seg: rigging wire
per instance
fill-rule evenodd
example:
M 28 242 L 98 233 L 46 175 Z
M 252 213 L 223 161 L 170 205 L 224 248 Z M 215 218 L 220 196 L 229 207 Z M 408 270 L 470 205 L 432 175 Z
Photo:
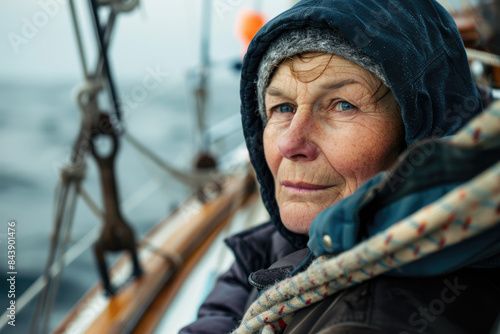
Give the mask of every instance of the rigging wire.
M 102 68 L 110 101 L 113 112 L 110 116 L 111 116 L 114 127 L 119 134 L 124 130 L 121 123 L 122 119 L 121 105 L 118 102 L 117 94 L 108 59 L 108 43 L 105 42 L 105 31 L 109 29 L 102 29 L 100 22 L 98 10 L 99 10 L 99 5 L 97 0 L 88 0 L 89 5 L 93 20 L 97 38 L 98 49 L 102 59 Z M 114 23 L 116 13 L 112 10 L 109 17 Z
M 63 269 L 69 265 L 88 249 L 97 239 L 101 226 L 99 223 L 72 245 L 63 255 L 60 261 L 51 265 L 49 271 L 50 273 L 49 278 L 50 280 L 62 273 Z M 41 275 L 35 282 L 31 284 L 21 296 L 16 303 L 16 309 L 18 313 L 25 308 L 45 287 L 48 283 L 45 276 Z M 100 221 L 103 219 L 104 215 L 102 211 L 84 188 L 82 185 L 78 189 L 78 193 L 91 211 Z M 137 207 L 139 203 L 135 200 L 130 200 L 134 198 L 134 194 L 131 197 L 123 201 L 124 212 L 128 213 Z M 0 329 L 4 327 L 7 322 L 6 313 L 4 313 L 0 319 Z M 157 246 L 148 243 L 148 247 L 152 252 L 156 252 Z M 143 187 L 138 191 L 143 192 Z
M 58 263 L 54 263 L 50 268 L 50 278 L 54 277 L 77 258 L 86 250 L 90 247 L 88 246 L 93 243 L 97 237 L 98 227 L 96 227 L 89 232 L 70 248 L 64 255 L 64 261 L 62 266 Z M 44 276 L 40 276 L 34 283 L 29 286 L 16 302 L 16 309 L 18 313 L 25 308 L 43 289 L 48 283 Z M 7 322 L 6 314 L 5 312 L 0 320 L 0 329 L 4 327 Z
M 69 0 L 70 7 L 70 11 L 72 19 L 73 26 L 75 33 L 76 38 L 82 67 L 85 79 L 88 80 L 90 79 L 89 70 L 88 72 L 87 62 L 84 49 L 80 31 L 78 19 L 76 13 L 74 2 L 74 0 Z
M 51 277 L 50 269 L 54 263 L 60 264 L 60 260 L 61 248 L 67 246 L 64 240 L 61 245 L 60 239 L 61 233 L 67 231 L 66 226 L 70 225 L 73 217 L 74 209 L 76 202 L 76 193 L 71 191 L 72 185 L 81 181 L 83 173 L 77 174 L 73 169 L 72 174 L 66 174 L 67 177 L 63 177 L 61 181 L 61 189 L 58 193 L 58 197 L 57 201 L 58 205 L 53 231 L 47 264 L 43 275 L 44 281 L 49 282 Z M 30 333 L 38 333 L 40 319 L 43 319 L 42 334 L 47 332 L 46 324 L 50 315 L 50 308 L 46 307 L 52 298 L 51 295 L 55 294 L 54 285 L 46 284 L 39 297 L 30 329 Z M 55 283 L 59 283 L 57 279 Z M 64 170 L 62 174 L 64 175 Z
M 217 181 L 222 174 L 215 169 L 183 171 L 172 166 L 162 160 L 154 153 L 141 143 L 128 132 L 123 132 L 122 137 L 132 145 L 136 150 L 180 182 L 193 188 L 197 189 L 209 182 Z
M 243 164 L 234 168 L 229 171 L 221 171 L 215 168 L 211 169 L 200 169 L 184 171 L 176 168 L 164 161 L 144 145 L 139 142 L 134 136 L 127 132 L 123 132 L 122 138 L 128 142 L 140 153 L 166 172 L 171 176 L 180 182 L 195 189 L 199 189 L 208 183 L 216 182 L 220 182 L 223 178 L 235 175 L 240 175 L 246 171 L 246 164 Z
M 43 276 L 43 287 L 39 297 L 30 329 L 30 333 L 47 333 L 49 324 L 50 312 L 54 303 L 63 268 L 65 251 L 69 241 L 79 187 L 85 173 L 85 158 L 89 145 L 92 121 L 98 113 L 97 102 L 97 95 L 100 91 L 100 84 L 91 78 L 88 70 L 78 21 L 73 1 L 71 1 L 70 8 L 83 70 L 87 85 L 79 92 L 78 101 L 82 114 L 82 129 L 73 149 L 69 166 L 61 171 L 61 178 L 60 189 L 57 193 L 56 203 L 57 207 L 48 259 Z M 101 50 L 107 50 L 103 46 L 103 33 L 98 29 Z M 103 69 L 107 70 L 107 58 L 101 53 L 100 58 L 103 58 Z M 61 270 L 52 275 L 51 268 L 57 264 Z M 107 71 L 108 86 L 110 82 L 110 76 Z M 109 37 L 112 24 L 107 30 Z
M 58 266 L 62 268 L 64 261 L 64 254 L 70 240 L 72 224 L 76 206 L 77 194 L 77 189 L 82 179 L 70 184 L 70 191 L 69 195 L 70 200 L 68 209 L 64 213 L 65 217 L 62 218 L 68 223 L 62 225 L 61 233 L 62 239 L 61 246 L 57 250 L 58 253 L 55 258 Z M 58 288 L 62 275 L 62 270 L 52 277 L 53 282 L 50 287 L 51 291 L 47 296 L 44 307 L 44 312 L 49 314 L 43 318 L 42 333 L 49 333 L 49 323 L 50 317 L 49 315 L 52 309 L 57 295 Z
M 49 254 L 43 276 L 46 283 L 39 297 L 30 329 L 30 333 L 48 333 L 48 322 L 50 318 L 50 313 L 57 291 L 60 280 L 61 272 L 53 276 L 50 273 L 50 268 L 56 263 L 62 264 L 64 255 L 70 235 L 71 227 L 73 221 L 77 195 L 77 190 L 85 176 L 86 167 L 85 160 L 85 156 L 89 147 L 90 135 L 90 129 L 92 125 L 92 121 L 97 113 L 97 95 L 100 91 L 98 83 L 87 81 L 85 86 L 81 89 L 78 98 L 78 103 L 81 108 L 82 114 L 82 128 L 74 146 L 69 165 L 62 169 L 60 174 L 61 178 L 58 191 L 56 193 L 56 215 L 54 221 L 53 232 L 50 245 Z M 42 324 L 40 327 L 40 320 Z
M 201 21 L 200 69 L 198 75 L 198 84 L 195 91 L 195 96 L 196 116 L 199 138 L 199 143 L 200 151 L 204 152 L 208 152 L 208 141 L 207 134 L 205 130 L 206 126 L 206 115 L 208 96 L 208 85 L 210 66 L 210 41 L 212 0 L 202 0 Z
M 104 29 L 104 35 L 103 39 L 105 44 L 109 46 L 110 43 L 113 30 L 116 20 L 116 13 L 112 11 L 109 15 L 107 24 L 106 25 Z M 103 72 L 104 68 L 105 61 L 103 56 L 100 52 L 99 54 L 99 58 L 97 63 L 96 72 L 95 76 L 101 77 Z
M 78 192 L 81 197 L 84 201 L 87 206 L 96 217 L 101 221 L 104 219 L 104 213 L 92 199 L 91 197 L 85 190 L 81 185 L 78 190 Z

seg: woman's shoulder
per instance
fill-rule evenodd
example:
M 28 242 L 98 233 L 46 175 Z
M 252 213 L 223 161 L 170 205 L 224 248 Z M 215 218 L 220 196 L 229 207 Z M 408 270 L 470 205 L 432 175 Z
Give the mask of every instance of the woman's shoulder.
M 243 270 L 249 274 L 257 270 L 267 268 L 281 258 L 297 250 L 296 248 L 285 239 L 271 222 L 264 223 L 236 234 L 225 240 L 226 243 L 233 253 L 237 262 Z

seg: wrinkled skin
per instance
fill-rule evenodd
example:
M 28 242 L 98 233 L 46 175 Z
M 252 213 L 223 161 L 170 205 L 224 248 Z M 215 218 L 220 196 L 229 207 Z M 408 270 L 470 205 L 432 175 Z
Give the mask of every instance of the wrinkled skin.
M 305 59 L 296 57 L 281 64 L 276 71 L 266 91 L 265 104 L 268 121 L 264 131 L 264 148 L 266 160 L 275 180 L 275 194 L 283 223 L 290 230 L 297 233 L 307 234 L 311 223 L 318 213 L 354 192 L 364 182 L 378 173 L 389 168 L 404 147 L 404 129 L 398 105 L 392 94 L 377 77 L 356 64 L 338 56 L 315 54 Z

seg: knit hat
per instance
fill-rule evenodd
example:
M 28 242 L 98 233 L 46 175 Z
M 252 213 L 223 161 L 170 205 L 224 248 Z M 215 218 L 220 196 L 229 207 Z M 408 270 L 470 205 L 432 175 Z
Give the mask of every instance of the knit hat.
M 264 123 L 267 123 L 264 100 L 265 94 L 265 90 L 268 86 L 272 75 L 281 61 L 288 57 L 307 52 L 324 52 L 344 57 L 372 73 L 382 81 L 387 87 L 387 83 L 379 63 L 348 42 L 339 31 L 309 27 L 305 29 L 291 30 L 285 32 L 274 41 L 268 49 L 260 64 L 258 72 L 257 89 L 259 112 Z

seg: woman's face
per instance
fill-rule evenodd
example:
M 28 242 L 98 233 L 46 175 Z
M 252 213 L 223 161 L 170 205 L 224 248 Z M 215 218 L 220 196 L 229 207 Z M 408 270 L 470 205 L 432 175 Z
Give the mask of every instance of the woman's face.
M 266 161 L 274 177 L 276 197 L 283 223 L 291 231 L 306 234 L 312 221 L 318 213 L 354 192 L 364 182 L 392 164 L 401 150 L 404 142 L 404 130 L 397 102 L 385 86 L 379 89 L 381 81 L 371 73 L 344 58 L 326 54 L 304 59 L 294 57 L 291 64 L 282 64 L 276 71 L 265 93 L 265 103 L 268 122 L 265 128 L 263 138 Z

